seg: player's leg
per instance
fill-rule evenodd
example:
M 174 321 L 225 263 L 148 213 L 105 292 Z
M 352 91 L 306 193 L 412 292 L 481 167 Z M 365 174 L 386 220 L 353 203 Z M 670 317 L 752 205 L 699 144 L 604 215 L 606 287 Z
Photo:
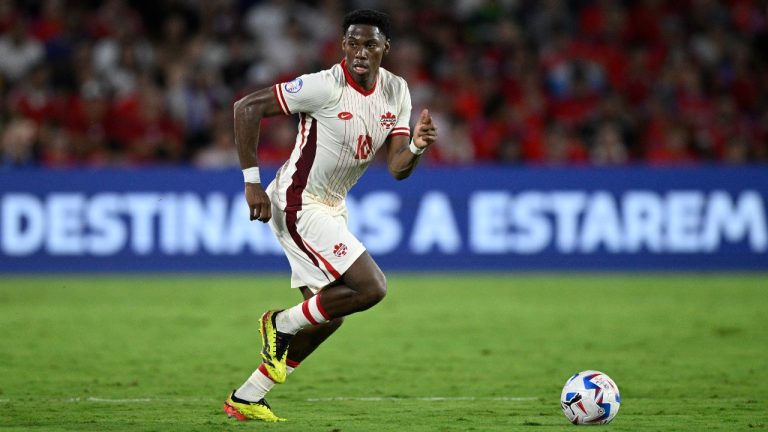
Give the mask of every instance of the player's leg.
M 321 291 L 322 295 L 319 301 L 323 309 L 331 319 L 345 316 L 368 309 L 378 303 L 385 297 L 387 290 L 386 277 L 366 250 L 342 276 L 339 283 L 326 287 Z
M 306 328 L 298 333 L 293 339 L 288 351 L 286 373 L 289 376 L 297 366 L 334 332 L 340 327 L 344 317 L 335 319 L 323 324 Z M 275 383 L 271 378 L 263 363 L 262 363 L 234 394 L 235 399 L 254 402 L 262 400 L 270 390 L 274 387 Z M 315 295 L 308 287 L 300 287 L 303 297 L 308 299 Z
M 342 325 L 344 318 L 340 317 L 331 320 L 326 323 L 305 328 L 296 334 L 292 340 L 288 350 L 287 360 L 289 364 L 296 366 L 305 359 L 322 343 Z M 315 295 L 308 287 L 299 287 L 306 301 Z
M 345 317 L 339 317 L 324 323 L 304 328 L 294 336 L 288 349 L 286 375 L 290 375 L 301 362 L 306 358 L 341 326 Z M 255 401 L 262 400 L 275 385 L 264 365 L 262 363 L 248 380 L 235 392 L 236 397 L 246 400 Z M 300 287 L 304 299 L 308 300 L 316 294 L 307 287 Z
M 336 282 L 325 287 L 316 295 L 295 306 L 283 311 L 275 312 L 274 317 L 276 332 L 293 336 L 303 329 L 309 328 L 323 324 L 335 319 L 368 309 L 382 300 L 386 294 L 386 280 L 381 270 L 365 250 L 353 263 L 345 273 Z
M 263 342 L 262 357 L 263 363 L 270 377 L 277 383 L 283 383 L 286 377 L 287 352 L 294 336 L 304 329 L 323 325 L 333 320 L 350 314 L 368 309 L 383 299 L 386 293 L 386 280 L 380 269 L 367 252 L 363 250 L 336 282 L 324 287 L 319 293 L 288 309 L 281 311 L 267 311 L 260 320 L 260 327 Z
M 384 275 L 357 238 L 348 230 L 345 211 L 331 211 L 328 207 L 317 204 L 309 204 L 302 209 L 300 217 L 286 212 L 284 223 L 277 217 L 271 225 L 286 253 L 292 270 L 291 281 L 292 286 L 323 287 L 320 292 L 299 304 L 282 311 L 267 311 L 260 320 L 260 329 L 262 336 L 262 360 L 270 376 L 277 383 L 285 382 L 288 350 L 294 336 L 302 329 L 322 325 L 334 319 L 367 309 L 380 301 L 386 293 L 386 281 Z

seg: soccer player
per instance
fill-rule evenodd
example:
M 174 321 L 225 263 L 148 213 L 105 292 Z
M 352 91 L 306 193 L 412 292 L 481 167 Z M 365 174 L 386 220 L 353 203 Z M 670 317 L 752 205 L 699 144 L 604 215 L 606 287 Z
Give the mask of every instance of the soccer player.
M 380 67 L 382 59 L 390 50 L 390 25 L 388 15 L 372 10 L 357 10 L 345 15 L 342 27 L 342 60 L 331 68 L 254 92 L 237 101 L 234 108 L 235 138 L 245 181 L 245 197 L 250 209 L 250 220 L 267 221 L 283 248 L 291 266 L 291 286 L 300 289 L 305 301 L 285 310 L 264 312 L 259 321 L 262 344 L 262 362 L 242 386 L 231 393 L 223 406 L 227 414 L 240 420 L 281 421 L 263 398 L 275 383 L 283 383 L 292 371 L 341 325 L 345 316 L 368 309 L 382 300 L 387 289 L 385 276 L 361 243 L 347 228 L 346 195 L 372 161 L 376 152 L 383 146 L 389 171 L 398 180 L 407 178 L 417 166 L 421 155 L 437 138 L 437 131 L 427 110 L 421 112 L 412 132 L 409 126 L 411 103 L 408 87 L 403 79 Z M 280 114 L 299 114 L 298 134 L 292 154 L 266 189 L 262 188 L 258 166 L 257 147 L 261 118 Z

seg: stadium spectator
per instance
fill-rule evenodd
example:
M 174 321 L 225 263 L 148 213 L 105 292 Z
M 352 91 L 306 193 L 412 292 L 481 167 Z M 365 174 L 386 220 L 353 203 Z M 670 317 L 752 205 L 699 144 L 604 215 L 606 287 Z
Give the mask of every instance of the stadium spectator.
M 3 33 L 0 37 L 0 71 L 9 82 L 16 83 L 34 66 L 44 61 L 45 52 L 42 44 L 38 41 L 30 37 L 28 26 L 25 20 L 21 18 L 17 18 L 11 25 L 10 30 Z
M 24 117 L 34 121 L 39 124 L 49 119 L 57 119 L 61 117 L 61 101 L 54 92 L 50 82 L 50 68 L 45 64 L 41 63 L 33 66 L 27 74 L 27 79 L 23 80 L 13 88 L 7 98 L 7 102 L 11 110 L 18 113 Z
M 603 165 L 622 164 L 627 162 L 628 158 L 627 149 L 622 136 L 620 129 L 616 124 L 609 122 L 604 122 L 597 127 L 590 153 L 590 160 L 596 165 Z
M 37 138 L 37 127 L 34 122 L 23 117 L 13 117 L 5 124 L 0 138 L 1 162 L 0 166 L 9 167 L 22 167 L 32 165 L 34 154 L 34 144 Z
M 210 168 L 214 169 L 233 168 L 239 167 L 239 161 L 236 148 L 234 144 L 233 127 L 231 119 L 231 115 L 228 111 L 220 110 L 215 113 L 213 123 L 211 138 L 211 142 L 202 148 L 194 156 L 194 165 L 200 168 Z
M 111 140 L 110 136 L 115 126 L 119 120 L 114 117 L 109 102 L 108 95 L 104 86 L 93 80 L 86 80 L 78 94 L 73 95 L 69 102 L 65 118 L 66 132 L 72 141 L 73 162 L 77 164 L 83 164 L 91 166 L 104 166 L 111 162 L 111 150 L 116 145 Z

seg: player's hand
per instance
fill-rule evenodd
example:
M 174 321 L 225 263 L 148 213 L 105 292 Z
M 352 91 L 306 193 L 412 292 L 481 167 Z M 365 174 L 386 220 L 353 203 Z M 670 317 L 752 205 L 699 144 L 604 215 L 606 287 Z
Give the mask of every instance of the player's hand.
M 271 218 L 271 202 L 267 194 L 259 183 L 245 183 L 245 197 L 249 207 L 249 216 L 251 221 L 256 220 L 263 222 L 268 222 Z
M 433 144 L 437 139 L 437 130 L 427 109 L 424 109 L 421 113 L 419 118 L 416 124 L 413 136 L 413 142 L 416 147 L 421 148 L 426 148 Z

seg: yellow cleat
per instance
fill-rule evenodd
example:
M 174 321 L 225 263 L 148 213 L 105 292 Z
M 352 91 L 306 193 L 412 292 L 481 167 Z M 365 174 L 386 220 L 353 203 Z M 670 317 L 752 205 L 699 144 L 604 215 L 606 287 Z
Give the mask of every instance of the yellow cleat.
M 224 403 L 224 409 L 229 417 L 233 417 L 240 421 L 255 420 L 267 422 L 281 422 L 286 420 L 275 415 L 266 400 L 262 399 L 256 402 L 250 402 L 238 399 L 234 394 L 234 390 Z
M 267 311 L 261 316 L 259 329 L 262 339 L 263 348 L 262 346 L 261 356 L 265 367 L 270 377 L 274 382 L 279 384 L 285 382 L 287 374 L 286 369 L 286 362 L 289 343 L 293 335 L 276 331 L 275 317 L 279 311 Z

